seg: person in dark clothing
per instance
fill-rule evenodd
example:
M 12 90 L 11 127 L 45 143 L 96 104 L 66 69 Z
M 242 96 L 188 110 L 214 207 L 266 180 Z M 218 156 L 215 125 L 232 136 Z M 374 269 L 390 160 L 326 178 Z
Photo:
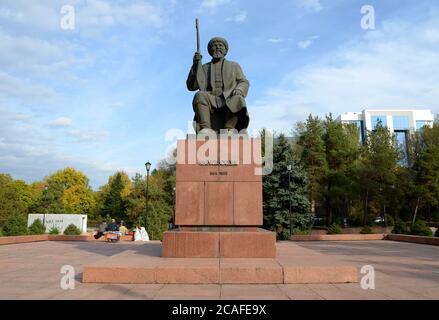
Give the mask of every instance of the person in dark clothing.
M 119 228 L 117 224 L 116 223 L 115 219 L 112 219 L 112 221 L 108 226 L 107 230 L 110 231 L 119 231 Z
M 107 231 L 107 223 L 104 221 L 100 224 L 98 233 L 95 235 L 94 236 L 95 239 L 98 239 L 103 236 L 105 231 Z

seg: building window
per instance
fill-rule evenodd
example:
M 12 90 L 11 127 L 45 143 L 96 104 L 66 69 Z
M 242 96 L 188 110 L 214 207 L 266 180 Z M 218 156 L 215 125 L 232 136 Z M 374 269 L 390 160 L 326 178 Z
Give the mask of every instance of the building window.
M 396 141 L 399 154 L 401 158 L 399 160 L 400 165 L 405 166 L 409 165 L 408 164 L 408 157 L 407 136 L 407 131 L 402 130 L 398 130 L 394 132 L 395 134 Z
M 426 125 L 428 124 L 427 121 L 423 120 L 418 120 L 420 121 L 416 121 L 416 129 L 417 131 L 421 129 Z
M 409 125 L 409 117 L 407 116 L 393 116 L 393 124 L 394 130 L 409 130 L 410 126 Z
M 371 116 L 372 130 L 375 130 L 378 123 L 379 122 L 381 122 L 381 125 L 384 127 L 388 126 L 387 125 L 387 117 L 384 115 L 379 115 L 377 116 Z
M 355 124 L 358 129 L 359 135 L 359 139 L 360 143 L 364 144 L 364 121 L 362 120 L 348 120 L 350 121 L 346 121 L 346 123 L 351 124 Z

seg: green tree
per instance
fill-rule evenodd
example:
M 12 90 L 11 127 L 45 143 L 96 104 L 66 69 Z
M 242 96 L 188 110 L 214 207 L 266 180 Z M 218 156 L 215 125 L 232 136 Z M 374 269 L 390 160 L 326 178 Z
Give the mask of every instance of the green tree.
M 146 188 L 146 180 L 141 174 L 137 173 L 132 179 L 131 186 L 131 190 L 130 194 L 126 197 L 127 219 L 128 224 L 130 225 L 134 223 L 139 223 L 143 219 L 143 223 L 144 225 L 145 210 Z
M 300 163 L 305 169 L 308 181 L 307 188 L 309 199 L 314 203 L 322 202 L 324 199 L 323 195 L 325 190 L 322 187 L 322 183 L 327 173 L 328 168 L 327 163 L 325 149 L 325 143 L 323 139 L 325 129 L 324 128 L 323 123 L 318 117 L 314 117 L 310 114 L 306 122 L 304 123 L 299 123 L 297 127 L 298 143 L 297 143 L 300 147 Z
M 430 144 L 425 149 L 415 163 L 416 176 L 415 176 L 412 190 L 417 197 L 416 204 L 413 214 L 412 224 L 415 224 L 418 211 L 421 205 L 428 205 L 433 206 L 439 204 L 439 149 L 436 145 Z
M 327 225 L 334 223 L 334 214 L 340 220 L 349 216 L 351 200 L 356 197 L 356 186 L 354 178 L 354 169 L 356 160 L 357 160 L 360 148 L 358 130 L 354 124 L 347 125 L 333 120 L 330 114 L 324 122 L 325 130 L 323 138 L 324 143 L 327 167 L 325 171 L 325 176 L 321 179 L 321 183 L 324 188 L 323 192 L 327 216 Z
M 152 240 L 161 240 L 163 232 L 168 229 L 168 220 L 172 217 L 173 213 L 174 194 L 173 187 L 175 184 L 175 171 L 170 171 L 165 168 L 159 168 L 152 171 L 149 182 L 148 191 L 148 206 L 147 210 L 145 209 L 146 191 L 146 177 L 142 177 L 140 174 L 136 174 L 132 180 L 132 190 L 130 194 L 127 198 L 127 209 L 129 220 L 137 224 L 146 225 L 149 236 Z
M 272 173 L 263 177 L 263 198 L 264 220 L 264 227 L 275 232 L 278 239 L 288 239 L 290 236 L 290 199 L 291 201 L 291 214 L 303 214 L 308 212 L 310 208 L 309 201 L 306 194 L 306 174 L 298 162 L 294 157 L 292 147 L 282 133 L 276 140 L 273 147 L 273 169 Z M 292 169 L 290 175 L 290 185 L 287 168 L 287 165 L 291 165 Z
M 32 205 L 31 210 L 37 213 L 57 213 L 88 214 L 92 213 L 96 205 L 96 199 L 89 185 L 89 180 L 83 173 L 72 168 L 64 168 L 45 178 L 46 179 L 42 183 L 34 185 L 37 189 L 43 188 L 39 192 L 39 196 L 36 202 Z
M 103 207 L 102 212 L 104 216 L 109 216 L 120 221 L 121 220 L 127 220 L 127 203 L 126 199 L 131 191 L 131 182 L 128 176 L 125 172 L 120 171 L 115 173 L 114 175 L 110 177 L 107 185 L 102 188 L 104 193 L 103 200 Z
M 46 228 L 43 223 L 40 219 L 36 219 L 30 226 L 29 229 L 29 233 L 33 235 L 36 235 L 43 234 L 46 232 Z
M 389 194 L 394 191 L 392 187 L 396 182 L 398 163 L 398 152 L 396 142 L 390 131 L 379 122 L 374 130 L 366 134 L 366 142 L 362 150 L 359 163 L 357 164 L 355 177 L 356 175 L 363 206 L 363 226 L 367 225 L 370 206 L 370 202 L 374 199 L 382 206 L 386 205 Z
M 168 229 L 168 223 L 169 219 L 173 213 L 172 208 L 163 201 L 157 200 L 152 200 L 148 205 L 147 228 L 146 228 L 149 236 L 151 240 L 162 240 L 163 236 L 163 232 Z
M 33 194 L 30 188 L 24 181 L 18 180 L 13 180 L 11 176 L 7 174 L 0 174 L 0 227 L 6 223 L 10 216 L 15 215 L 21 215 L 25 216 L 28 212 L 28 208 L 29 204 L 33 201 Z
M 402 202 L 406 203 L 411 212 L 412 227 L 415 223 L 419 213 L 426 209 L 429 213 L 431 207 L 438 206 L 439 188 L 439 123 L 436 122 L 431 128 L 427 126 L 409 136 L 408 143 L 408 163 L 408 167 L 404 168 L 400 179 L 398 179 L 398 188 L 404 191 L 403 195 L 401 196 Z
M 152 239 L 162 239 L 162 233 L 168 229 L 168 222 L 173 215 L 174 205 L 175 171 L 169 169 L 159 164 L 158 169 L 153 170 L 150 178 L 149 193 L 149 204 L 147 213 L 148 215 L 147 219 L 148 223 L 147 228 L 149 234 Z
M 15 215 L 10 215 L 7 220 L 3 227 L 3 233 L 7 236 L 17 236 L 26 235 L 28 234 L 27 221 L 26 216 L 21 214 L 13 214 Z

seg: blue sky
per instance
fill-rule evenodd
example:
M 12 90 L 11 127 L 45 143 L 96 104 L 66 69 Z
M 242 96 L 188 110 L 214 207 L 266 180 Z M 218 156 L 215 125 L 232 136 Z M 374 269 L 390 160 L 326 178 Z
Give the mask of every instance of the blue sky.
M 228 59 L 239 62 L 251 84 L 247 100 L 251 120 L 250 131 L 265 127 L 290 134 L 296 121 L 304 120 L 309 113 L 322 116 L 330 112 L 336 115 L 348 111 L 359 111 L 365 108 L 424 108 L 439 114 L 439 4 L 434 0 L 381 0 L 377 1 L 337 0 L 294 0 L 284 1 L 248 0 L 34 0 L 0 0 L 0 172 L 10 173 L 14 178 L 32 182 L 69 165 L 83 171 L 90 178 L 93 189 L 107 182 L 108 176 L 119 170 L 144 173 L 144 163 L 149 159 L 155 166 L 172 142 L 165 140 L 167 132 L 186 133 L 193 114 L 191 105 L 193 94 L 186 89 L 185 82 L 196 46 L 194 19 L 199 17 L 203 62 L 209 61 L 206 46 L 210 38 L 217 35 L 227 38 L 230 45 Z M 362 5 L 375 7 L 376 30 L 363 30 L 360 25 Z M 72 5 L 75 9 L 75 30 L 63 30 L 60 26 L 62 5 Z

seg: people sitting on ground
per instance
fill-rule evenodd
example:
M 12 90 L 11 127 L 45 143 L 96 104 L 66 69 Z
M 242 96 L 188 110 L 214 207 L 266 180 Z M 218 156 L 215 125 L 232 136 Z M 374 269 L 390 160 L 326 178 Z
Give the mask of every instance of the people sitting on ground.
M 115 219 L 112 219 L 112 222 L 109 224 L 107 229 L 109 230 L 107 231 L 113 231 L 111 232 L 119 231 L 119 228 L 117 224 L 116 223 Z
M 134 233 L 134 241 L 142 241 L 141 236 L 140 230 L 139 226 L 135 226 L 134 231 L 133 229 Z
M 104 221 L 99 225 L 99 229 L 97 233 L 97 234 L 94 235 L 94 238 L 97 239 L 98 239 L 104 235 L 104 234 L 107 230 L 107 225 L 106 221 Z
M 134 241 L 149 241 L 149 237 L 147 232 L 144 227 L 140 226 L 142 225 L 137 225 L 134 230 Z
M 127 235 L 129 231 L 128 230 L 125 225 L 124 221 L 121 221 L 120 225 L 119 230 L 120 231 L 122 235 Z
M 142 241 L 149 241 L 149 237 L 147 232 L 145 228 L 143 227 L 141 227 L 140 230 Z

